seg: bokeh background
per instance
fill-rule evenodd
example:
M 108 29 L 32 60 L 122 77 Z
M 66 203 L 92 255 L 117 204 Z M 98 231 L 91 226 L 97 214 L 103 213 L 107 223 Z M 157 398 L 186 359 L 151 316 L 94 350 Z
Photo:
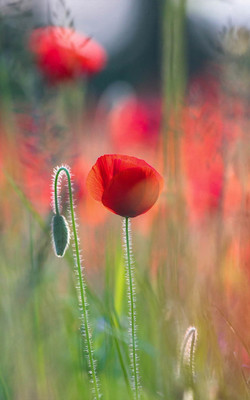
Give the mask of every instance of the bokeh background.
M 245 400 L 249 398 L 250 361 L 249 350 L 250 210 L 249 162 L 250 34 L 250 1 L 197 0 L 131 0 L 41 1 L 0 1 L 0 204 L 1 208 L 0 231 L 0 399 L 90 399 L 86 362 L 83 354 L 74 281 L 72 250 L 68 251 L 64 259 L 57 259 L 54 255 L 50 237 L 51 209 L 51 186 L 53 167 L 64 164 L 71 166 L 80 239 L 87 282 L 90 316 L 99 375 L 105 399 L 128 399 L 127 379 L 129 375 L 127 302 L 122 239 L 121 218 L 111 213 L 89 196 L 86 187 L 87 174 L 98 157 L 106 153 L 126 154 L 145 159 L 163 175 L 165 182 L 164 190 L 157 203 L 148 213 L 132 220 L 132 234 L 136 276 L 138 337 L 142 390 L 142 398 L 159 399 Z M 101 44 L 107 54 L 107 64 L 103 70 L 89 78 L 84 76 L 50 85 L 29 46 L 30 35 L 37 28 L 51 25 L 74 29 Z M 190 381 L 188 361 L 183 360 L 183 373 L 178 373 L 181 345 L 186 329 L 193 325 L 198 331 L 193 377 Z M 67 189 L 63 187 L 62 196 L 67 214 Z

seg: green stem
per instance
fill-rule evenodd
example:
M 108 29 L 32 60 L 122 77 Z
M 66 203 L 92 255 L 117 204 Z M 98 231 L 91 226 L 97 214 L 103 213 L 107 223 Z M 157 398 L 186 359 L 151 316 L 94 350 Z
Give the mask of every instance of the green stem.
M 131 327 L 130 333 L 131 337 L 130 338 L 131 353 L 130 353 L 132 373 L 132 379 L 134 394 L 134 399 L 138 400 L 140 396 L 139 391 L 139 377 L 137 360 L 136 347 L 137 337 L 136 339 L 135 307 L 135 295 L 134 282 L 133 269 L 131 261 L 131 248 L 129 231 L 130 221 L 128 217 L 125 217 L 125 244 L 127 267 L 128 285 L 129 303 L 130 329 Z
M 117 321 L 116 323 L 114 317 L 110 312 L 110 323 L 117 351 L 119 360 L 126 384 L 128 389 L 129 397 L 131 399 L 133 398 L 133 394 L 131 388 L 127 371 L 123 357 L 122 350 L 119 342 L 119 338 L 117 336 Z
M 72 192 L 71 179 L 69 171 L 66 167 L 60 167 L 56 172 L 54 184 L 55 208 L 56 214 L 60 214 L 58 200 L 57 185 L 58 187 L 58 179 L 61 172 L 65 173 L 67 177 L 68 183 L 69 199 L 73 233 L 75 246 L 75 259 L 77 276 L 79 283 L 79 297 L 80 309 L 82 320 L 83 327 L 84 331 L 84 336 L 86 340 L 88 361 L 89 363 L 91 378 L 91 383 L 92 381 L 95 397 L 95 399 L 100 399 L 101 397 L 99 390 L 98 381 L 95 366 L 95 361 L 93 355 L 93 347 L 91 339 L 88 317 L 87 303 L 86 296 L 85 285 L 82 271 L 77 232 L 74 212 L 74 208 L 73 197 Z

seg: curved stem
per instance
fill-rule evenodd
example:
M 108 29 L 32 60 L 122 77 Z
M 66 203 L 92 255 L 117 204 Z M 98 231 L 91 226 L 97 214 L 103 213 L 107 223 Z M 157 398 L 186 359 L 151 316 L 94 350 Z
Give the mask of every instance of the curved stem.
M 135 292 L 134 288 L 135 286 L 134 282 L 133 269 L 131 261 L 131 247 L 129 231 L 129 226 L 130 222 L 128 217 L 125 217 L 125 246 L 127 262 L 128 289 L 129 293 L 129 304 L 130 326 L 131 330 L 130 332 L 131 336 L 130 341 L 131 349 L 132 353 L 130 355 L 131 360 L 132 374 L 134 395 L 135 399 L 138 400 L 140 396 L 139 393 L 139 379 L 137 359 L 136 348 L 136 344 L 137 340 L 136 335 L 136 329 L 135 316 L 136 318 L 135 309 Z
M 80 309 L 82 320 L 83 327 L 84 331 L 84 336 L 86 340 L 88 360 L 93 387 L 95 396 L 95 399 L 99 399 L 101 397 L 99 391 L 97 375 L 96 376 L 95 361 L 93 355 L 93 347 L 91 339 L 88 317 L 87 302 L 86 298 L 85 285 L 82 272 L 81 262 L 79 249 L 79 245 L 76 226 L 74 211 L 74 207 L 72 191 L 71 180 L 70 173 L 66 167 L 60 167 L 57 171 L 55 177 L 54 185 L 55 205 L 55 210 L 58 215 L 59 213 L 58 196 L 57 191 L 58 179 L 61 172 L 65 173 L 67 177 L 68 183 L 69 199 L 73 233 L 75 246 L 75 259 L 77 276 L 79 283 L 79 297 Z

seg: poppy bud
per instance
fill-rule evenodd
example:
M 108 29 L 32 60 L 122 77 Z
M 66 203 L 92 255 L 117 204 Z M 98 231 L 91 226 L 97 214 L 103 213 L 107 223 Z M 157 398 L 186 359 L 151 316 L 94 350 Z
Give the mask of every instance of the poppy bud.
M 52 235 L 53 245 L 56 256 L 61 257 L 63 257 L 68 247 L 70 238 L 70 233 L 68 224 L 64 216 L 60 215 L 61 214 L 57 214 L 53 216 L 52 223 Z

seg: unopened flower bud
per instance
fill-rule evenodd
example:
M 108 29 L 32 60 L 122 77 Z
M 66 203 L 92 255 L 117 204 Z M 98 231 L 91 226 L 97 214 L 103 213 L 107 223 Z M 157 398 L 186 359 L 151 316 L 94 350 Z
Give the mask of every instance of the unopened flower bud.
M 63 257 L 68 247 L 70 238 L 70 234 L 69 227 L 67 221 L 64 216 L 60 215 L 61 214 L 57 214 L 53 216 L 52 223 L 52 237 L 53 245 L 56 256 L 61 257 Z

